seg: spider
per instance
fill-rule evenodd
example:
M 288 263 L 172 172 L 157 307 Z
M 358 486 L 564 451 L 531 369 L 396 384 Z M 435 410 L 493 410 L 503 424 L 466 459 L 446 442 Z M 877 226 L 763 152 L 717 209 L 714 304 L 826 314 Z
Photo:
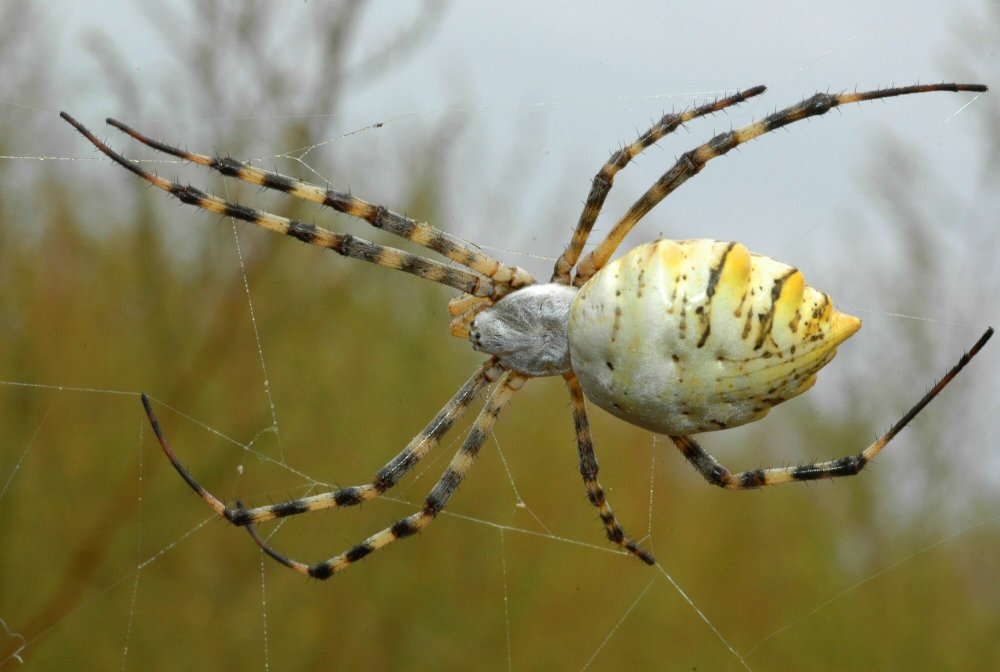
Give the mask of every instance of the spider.
M 597 509 L 609 540 L 650 565 L 656 559 L 620 526 L 600 484 L 585 399 L 630 423 L 667 435 L 708 483 L 732 490 L 858 474 L 963 368 L 994 333 L 990 327 L 948 373 L 882 436 L 856 455 L 810 464 L 731 472 L 701 447 L 691 435 L 740 425 L 763 418 L 772 407 L 804 392 L 815 383 L 817 372 L 835 356 L 837 346 L 857 331 L 861 321 L 836 310 L 827 295 L 806 285 L 798 269 L 749 251 L 739 243 L 710 240 L 661 240 L 641 245 L 611 263 L 612 255 L 635 224 L 671 192 L 704 168 L 707 162 L 760 135 L 849 103 L 934 91 L 986 92 L 986 85 L 940 83 L 833 95 L 821 93 L 745 126 L 717 136 L 684 154 L 635 202 L 594 249 L 580 258 L 617 173 L 641 152 L 688 121 L 723 110 L 765 92 L 761 85 L 677 114 L 667 114 L 634 141 L 613 154 L 596 175 L 569 244 L 557 261 L 549 283 L 539 283 L 523 269 L 507 265 L 439 230 L 353 196 L 225 158 L 191 153 L 153 140 L 111 118 L 106 122 L 151 148 L 257 185 L 329 206 L 442 255 L 446 263 L 230 202 L 195 188 L 160 178 L 114 151 L 64 111 L 60 116 L 115 162 L 187 204 L 263 227 L 350 257 L 415 275 L 462 291 L 450 301 L 451 331 L 489 356 L 434 417 L 369 483 L 266 506 L 227 505 L 199 484 L 171 450 L 146 394 L 141 399 L 159 444 L 177 472 L 210 507 L 234 525 L 244 526 L 266 554 L 295 571 L 323 580 L 387 545 L 423 530 L 443 510 L 468 471 L 504 407 L 529 378 L 562 375 L 568 388 L 582 476 L 590 503 Z M 386 493 L 438 444 L 475 399 L 493 386 L 462 444 L 418 510 L 340 554 L 312 565 L 289 558 L 265 543 L 255 528 L 257 523 L 327 508 L 355 506 Z

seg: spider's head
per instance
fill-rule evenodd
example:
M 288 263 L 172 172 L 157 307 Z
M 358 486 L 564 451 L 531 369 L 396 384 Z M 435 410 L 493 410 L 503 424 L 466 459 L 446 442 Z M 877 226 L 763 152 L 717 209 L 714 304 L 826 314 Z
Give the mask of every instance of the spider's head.
M 472 323 L 478 314 L 494 304 L 489 298 L 478 297 L 465 293 L 449 301 L 448 310 L 453 317 L 450 327 L 450 333 L 454 336 L 464 339 L 469 338 Z
M 475 350 L 497 356 L 502 364 L 520 373 L 536 377 L 566 374 L 571 370 L 568 337 L 568 321 L 570 308 L 577 294 L 576 288 L 554 283 L 532 285 L 509 294 L 492 306 L 484 306 L 475 312 L 468 324 L 468 336 Z

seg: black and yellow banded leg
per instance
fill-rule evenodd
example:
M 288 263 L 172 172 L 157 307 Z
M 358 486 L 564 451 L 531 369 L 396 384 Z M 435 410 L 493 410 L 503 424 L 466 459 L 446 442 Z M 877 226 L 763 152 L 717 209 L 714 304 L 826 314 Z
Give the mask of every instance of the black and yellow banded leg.
M 300 573 L 320 579 L 325 579 L 342 571 L 359 560 L 397 540 L 412 536 L 429 525 L 444 508 L 467 474 L 501 411 L 523 384 L 527 378 L 512 372 L 506 372 L 500 376 L 463 443 L 436 484 L 426 498 L 421 510 L 376 533 L 350 549 L 327 560 L 311 566 L 289 558 L 273 549 L 258 533 L 252 523 L 246 525 L 248 532 L 266 553 L 282 564 Z
M 711 159 L 724 155 L 736 147 L 764 134 L 798 121 L 823 114 L 840 105 L 904 95 L 937 91 L 956 92 L 983 92 L 988 89 L 982 84 L 935 84 L 888 88 L 865 92 L 834 95 L 819 93 L 797 104 L 774 113 L 759 121 L 729 132 L 718 135 L 706 143 L 682 155 L 670 169 L 632 205 L 598 246 L 579 262 L 574 280 L 575 286 L 581 286 L 608 262 L 615 251 L 632 228 L 656 205 L 688 179 L 700 172 Z
M 121 122 L 108 118 L 107 123 L 153 149 L 215 170 L 224 175 L 286 193 L 294 197 L 318 203 L 354 217 L 365 220 L 375 228 L 386 231 L 434 251 L 493 280 L 497 284 L 515 288 L 535 282 L 526 271 L 506 264 L 450 237 L 445 233 L 426 223 L 416 221 L 380 206 L 369 203 L 350 194 L 319 186 L 271 171 L 264 170 L 235 160 L 229 157 L 210 156 L 191 152 L 152 139 Z
M 993 335 L 993 328 L 988 328 L 967 353 L 912 407 L 884 434 L 860 453 L 837 459 L 802 465 L 756 469 L 733 473 L 702 448 L 691 436 L 671 436 L 672 440 L 684 456 L 704 477 L 709 483 L 728 489 L 749 489 L 794 482 L 834 478 L 855 475 L 876 457 L 878 453 L 944 389 L 981 349 Z
M 652 554 L 641 547 L 635 540 L 628 536 L 618 522 L 598 480 L 599 466 L 594 449 L 593 440 L 588 419 L 583 391 L 575 375 L 569 374 L 565 376 L 570 393 L 573 418 L 579 455 L 579 465 L 590 503 L 596 508 L 605 527 L 608 539 L 651 566 L 656 562 Z
M 216 511 L 230 522 L 239 526 L 330 508 L 354 506 L 378 497 L 394 486 L 425 456 L 438 445 L 440 441 L 487 385 L 502 373 L 494 360 L 488 360 L 458 391 L 421 432 L 416 435 L 403 450 L 377 472 L 371 483 L 343 488 L 338 490 L 298 499 L 254 508 L 245 508 L 240 504 L 230 507 L 197 483 L 172 451 L 152 410 L 148 397 L 143 395 L 143 403 L 157 438 L 170 462 L 192 488 Z
M 714 113 L 742 102 L 765 91 L 765 86 L 756 86 L 690 110 L 665 115 L 632 143 L 613 153 L 593 179 L 592 186 L 568 247 L 556 262 L 551 281 L 569 285 L 572 268 L 577 261 L 599 215 L 613 183 L 615 175 L 644 150 L 685 123 L 699 117 Z
M 152 185 L 167 192 L 183 202 L 214 213 L 248 222 L 262 228 L 282 234 L 312 245 L 333 250 L 343 256 L 368 262 L 380 266 L 406 272 L 459 290 L 475 296 L 497 299 L 510 291 L 510 284 L 500 284 L 480 273 L 453 267 L 438 261 L 363 239 L 349 234 L 334 232 L 310 223 L 284 217 L 229 201 L 191 186 L 163 179 L 128 160 L 101 141 L 72 117 L 64 112 L 60 115 L 108 157 Z M 389 216 L 376 214 L 375 218 L 383 222 Z M 518 276 L 520 280 L 529 284 L 530 277 Z

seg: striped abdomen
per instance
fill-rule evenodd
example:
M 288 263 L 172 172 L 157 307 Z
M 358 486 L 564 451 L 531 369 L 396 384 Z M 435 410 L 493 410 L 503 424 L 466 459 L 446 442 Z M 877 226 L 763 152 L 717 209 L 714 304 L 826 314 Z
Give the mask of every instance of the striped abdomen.
M 837 346 L 861 327 L 858 319 L 835 310 L 827 295 L 805 285 L 799 270 L 763 256 L 749 253 L 741 244 L 707 240 L 662 240 L 641 245 L 603 269 L 581 288 L 570 311 L 569 336 L 572 367 L 589 398 L 600 407 L 633 424 L 670 435 L 684 435 L 736 426 L 762 418 L 775 405 L 802 393 L 814 384 L 817 372 L 835 356 Z

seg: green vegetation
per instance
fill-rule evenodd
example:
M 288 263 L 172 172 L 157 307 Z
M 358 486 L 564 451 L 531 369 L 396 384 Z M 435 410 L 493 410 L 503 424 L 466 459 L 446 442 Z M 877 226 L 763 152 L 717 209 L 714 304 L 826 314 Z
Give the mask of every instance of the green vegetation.
M 657 570 L 611 552 L 580 484 L 566 393 L 560 381 L 536 381 L 516 398 L 449 512 L 419 537 L 395 545 L 327 583 L 308 582 L 263 558 L 244 532 L 217 522 L 167 465 L 147 428 L 137 394 L 150 393 L 173 447 L 198 478 L 222 497 L 261 503 L 366 480 L 420 428 L 480 361 L 466 344 L 448 336 L 447 290 L 238 225 L 241 266 L 230 222 L 177 205 L 103 162 L 0 161 L 0 381 L 0 500 L 0 619 L 29 640 L 26 669 L 119 669 L 126 650 L 128 669 L 262 669 L 265 657 L 275 669 L 508 669 L 579 669 L 610 633 L 593 669 L 739 669 L 739 664 Z M 594 411 L 601 479 L 622 522 L 639 535 L 649 525 L 658 559 L 732 645 L 742 653 L 787 624 L 747 659 L 754 669 L 986 669 L 1000 629 L 997 522 L 948 536 L 996 511 L 995 496 L 963 490 L 961 467 L 941 461 L 951 436 L 941 424 L 963 404 L 995 403 L 956 390 L 870 474 L 854 481 L 734 495 L 709 488 L 663 440 Z M 814 405 L 809 395 L 778 410 L 764 424 L 705 438 L 721 460 L 739 466 L 841 455 L 864 445 L 909 401 L 845 391 L 836 409 Z M 359 20 L 347 10 L 316 27 L 318 59 L 331 65 L 327 90 L 302 100 L 279 122 L 270 103 L 294 78 L 274 63 L 257 63 L 258 89 L 239 89 L 263 121 L 229 125 L 220 115 L 232 102 L 199 100 L 199 132 L 238 157 L 248 137 L 263 136 L 278 149 L 305 146 L 331 134 L 310 112 L 332 112 L 357 73 L 336 68 Z M 414 509 L 461 440 L 461 429 L 393 495 L 402 499 L 288 520 L 271 539 L 279 548 L 307 561 L 327 557 Z M 207 10 L 200 33 L 186 37 L 168 71 L 177 80 L 213 85 L 244 52 L 214 56 L 223 18 Z M 48 118 L 26 125 L 0 119 L 0 154 L 35 151 L 49 132 L 65 133 L 67 155 L 87 156 L 83 141 Z M 442 208 L 436 176 L 413 163 L 414 180 L 393 207 L 435 222 Z M 356 227 L 340 217 L 243 189 L 240 195 L 292 216 L 331 218 L 333 228 Z M 223 22 L 241 29 L 231 44 L 252 46 L 267 24 L 250 10 Z M 377 157 L 356 170 L 448 148 L 430 133 L 393 157 Z M 43 95 L 47 74 L 40 66 L 31 77 L 8 81 L 13 98 Z M 893 516 L 888 501 L 904 501 L 907 478 L 920 490 L 911 516 Z M 393 48 L 417 49 L 433 18 L 425 16 Z M 382 55 L 361 66 L 374 79 L 402 56 Z M 943 356 L 933 343 L 912 343 L 917 361 Z M 189 179 L 221 190 L 239 188 L 199 172 Z M 129 74 L 115 80 L 123 108 L 129 109 Z M 18 646 L 0 630 L 0 662 Z M 919 258 L 934 242 L 914 236 L 911 252 Z M 920 363 L 921 376 L 939 374 L 938 365 Z M 26 49 L 12 37 L 0 49 Z M 0 25 L 32 19 L 9 15 Z

